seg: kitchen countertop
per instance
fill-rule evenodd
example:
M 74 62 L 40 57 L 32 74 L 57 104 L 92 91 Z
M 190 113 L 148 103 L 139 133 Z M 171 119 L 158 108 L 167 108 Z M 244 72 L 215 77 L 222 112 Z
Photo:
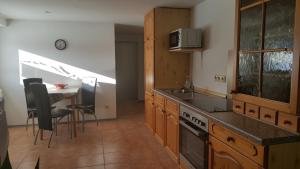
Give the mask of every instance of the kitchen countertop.
M 199 94 L 195 93 L 193 97 L 191 97 L 191 94 L 177 93 L 173 93 L 169 90 L 165 90 L 155 89 L 153 90 L 165 96 L 178 102 L 182 105 L 184 105 L 197 112 L 216 122 L 221 124 L 225 127 L 230 129 L 237 133 L 258 144 L 266 146 L 270 145 L 286 143 L 300 141 L 300 134 L 292 133 L 272 125 L 267 124 L 255 119 L 250 118 L 240 114 L 235 113 L 231 111 L 231 100 L 226 98 L 227 102 L 221 101 L 222 105 L 226 104 L 227 107 L 222 107 L 227 109 L 227 111 L 221 112 L 222 109 L 216 109 L 216 111 L 209 111 L 212 109 L 203 110 L 207 108 L 205 106 L 204 109 L 199 109 L 202 108 L 197 101 L 192 98 L 198 98 L 194 96 Z M 211 101 L 216 101 L 216 105 L 220 105 L 220 100 L 225 98 L 215 96 L 211 96 L 214 98 L 209 102 L 211 105 Z M 203 95 L 202 93 L 198 95 Z M 216 106 L 219 108 L 221 106 Z

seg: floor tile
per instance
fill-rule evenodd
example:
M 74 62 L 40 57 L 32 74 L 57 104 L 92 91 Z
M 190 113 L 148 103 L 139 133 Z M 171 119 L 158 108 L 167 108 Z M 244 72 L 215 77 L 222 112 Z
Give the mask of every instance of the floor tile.
M 43 169 L 126 169 L 177 169 L 178 165 L 172 160 L 166 152 L 163 146 L 159 144 L 152 134 L 144 124 L 143 108 L 140 112 L 130 109 L 131 113 L 127 114 L 122 114 L 117 120 L 104 120 L 97 126 L 96 122 L 87 122 L 85 125 L 85 130 L 83 133 L 80 122 L 77 129 L 78 137 L 71 139 L 66 124 L 59 125 L 58 130 L 58 134 L 53 136 L 51 147 L 47 148 L 48 141 L 50 134 L 46 131 L 44 140 L 38 140 L 37 145 L 32 145 L 34 140 L 31 125 L 26 132 L 25 127 L 14 127 L 9 129 L 10 135 L 10 143 L 9 152 L 12 164 L 14 169 L 33 169 L 38 158 L 40 158 L 40 168 Z

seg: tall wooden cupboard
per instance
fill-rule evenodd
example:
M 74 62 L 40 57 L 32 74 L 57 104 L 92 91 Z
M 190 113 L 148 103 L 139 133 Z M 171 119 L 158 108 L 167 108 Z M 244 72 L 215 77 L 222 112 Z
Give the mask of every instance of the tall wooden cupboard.
M 190 28 L 190 9 L 180 8 L 155 8 L 148 13 L 145 17 L 144 22 L 144 63 L 145 71 L 144 69 L 145 77 L 145 111 L 146 123 L 148 127 L 155 131 L 155 111 L 156 109 L 153 103 L 153 89 L 181 88 L 184 84 L 186 80 L 190 75 L 190 53 L 172 52 L 169 51 L 169 34 L 170 32 L 179 28 Z

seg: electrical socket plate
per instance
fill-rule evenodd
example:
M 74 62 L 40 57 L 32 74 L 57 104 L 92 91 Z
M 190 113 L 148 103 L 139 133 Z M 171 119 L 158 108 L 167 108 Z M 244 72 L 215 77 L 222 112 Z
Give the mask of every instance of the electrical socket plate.
M 226 75 L 224 75 L 216 74 L 214 78 L 216 80 L 214 81 L 226 83 Z

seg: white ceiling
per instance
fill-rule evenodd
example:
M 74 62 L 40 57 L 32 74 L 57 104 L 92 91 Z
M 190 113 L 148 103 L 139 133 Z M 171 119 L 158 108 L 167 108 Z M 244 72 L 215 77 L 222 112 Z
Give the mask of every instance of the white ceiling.
M 0 0 L 0 13 L 10 19 L 42 20 L 76 21 L 99 22 L 108 22 L 121 24 L 136 25 L 143 26 L 143 18 L 146 13 L 151 9 L 155 7 L 161 6 L 172 7 L 191 7 L 204 0 Z M 45 12 L 49 11 L 50 13 Z

